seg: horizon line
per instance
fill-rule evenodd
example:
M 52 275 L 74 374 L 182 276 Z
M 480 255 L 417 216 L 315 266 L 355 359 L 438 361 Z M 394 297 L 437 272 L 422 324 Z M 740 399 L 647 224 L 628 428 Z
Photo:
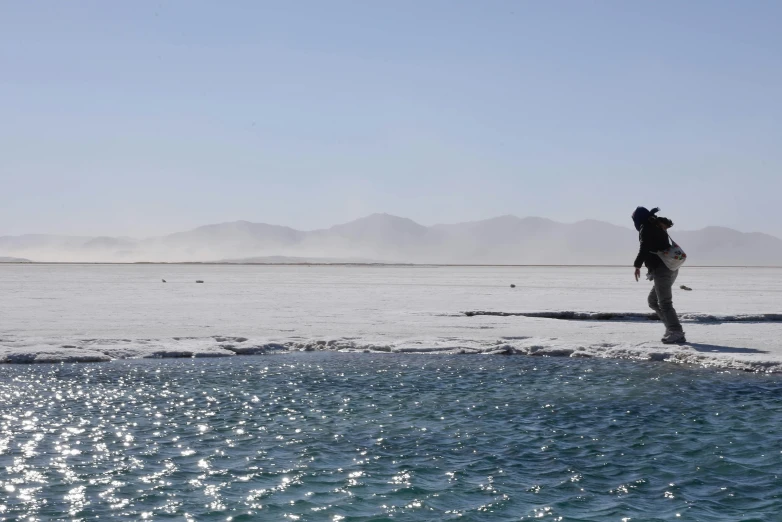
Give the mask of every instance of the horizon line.
M 564 268 L 633 268 L 632 265 L 606 264 L 518 264 L 434 263 L 373 262 L 365 263 L 337 262 L 333 263 L 325 262 L 277 262 L 263 263 L 243 262 L 195 261 L 175 261 L 171 262 L 159 261 L 109 262 L 69 261 L 29 261 L 14 261 L 0 262 L 0 266 L 7 265 L 199 265 L 222 266 L 308 266 L 387 267 L 541 267 Z M 782 265 L 688 265 L 687 268 L 749 268 L 780 269 Z

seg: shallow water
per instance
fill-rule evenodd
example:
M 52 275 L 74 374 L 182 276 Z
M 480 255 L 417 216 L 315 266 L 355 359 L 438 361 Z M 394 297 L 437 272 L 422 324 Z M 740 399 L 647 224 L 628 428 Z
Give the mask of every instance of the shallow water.
M 41 520 L 142 519 L 241 520 L 523 520 L 541 517 L 545 520 L 773 520 L 782 510 L 782 445 L 777 431 L 782 422 L 782 379 L 778 377 L 695 369 L 654 363 L 514 357 L 428 356 L 322 353 L 295 353 L 213 360 L 134 360 L 91 365 L 69 364 L 1 367 L 0 380 L 0 518 Z

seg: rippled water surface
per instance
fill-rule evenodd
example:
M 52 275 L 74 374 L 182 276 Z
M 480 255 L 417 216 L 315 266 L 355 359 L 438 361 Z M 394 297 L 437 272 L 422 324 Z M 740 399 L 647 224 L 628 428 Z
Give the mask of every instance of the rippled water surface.
M 130 519 L 251 520 L 600 520 L 778 520 L 782 509 L 782 378 L 681 368 L 663 364 L 568 359 L 301 353 L 287 355 L 213 360 L 125 361 L 92 365 L 46 365 L 0 368 L 0 519 L 55 520 Z

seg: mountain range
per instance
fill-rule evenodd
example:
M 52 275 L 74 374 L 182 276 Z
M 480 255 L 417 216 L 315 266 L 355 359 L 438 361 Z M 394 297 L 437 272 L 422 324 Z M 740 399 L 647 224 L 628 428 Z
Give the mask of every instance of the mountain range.
M 631 265 L 638 248 L 637 231 L 591 219 L 568 224 L 537 217 L 521 218 L 509 215 L 473 222 L 424 226 L 406 218 L 383 214 L 374 214 L 351 222 L 313 231 L 301 231 L 289 227 L 240 221 L 203 226 L 192 230 L 151 238 L 65 236 L 47 235 L 0 236 L 0 256 L 30 259 L 37 262 L 235 262 L 366 262 L 409 263 L 488 264 Z M 763 233 L 744 233 L 721 226 L 691 231 L 670 230 L 671 234 L 687 253 L 691 265 L 782 266 L 782 240 Z

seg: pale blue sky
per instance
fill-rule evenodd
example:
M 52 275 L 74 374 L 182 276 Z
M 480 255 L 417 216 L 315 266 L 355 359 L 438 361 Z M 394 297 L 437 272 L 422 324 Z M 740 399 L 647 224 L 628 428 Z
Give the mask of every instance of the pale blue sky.
M 473 220 L 507 214 L 542 216 L 565 222 L 594 218 L 628 226 L 635 205 L 659 206 L 682 230 L 718 225 L 782 235 L 782 14 L 782 1 L 661 1 L 261 1 L 0 2 L 0 235 L 30 233 L 158 235 L 206 224 L 241 219 L 314 229 L 384 211 L 427 224 Z

